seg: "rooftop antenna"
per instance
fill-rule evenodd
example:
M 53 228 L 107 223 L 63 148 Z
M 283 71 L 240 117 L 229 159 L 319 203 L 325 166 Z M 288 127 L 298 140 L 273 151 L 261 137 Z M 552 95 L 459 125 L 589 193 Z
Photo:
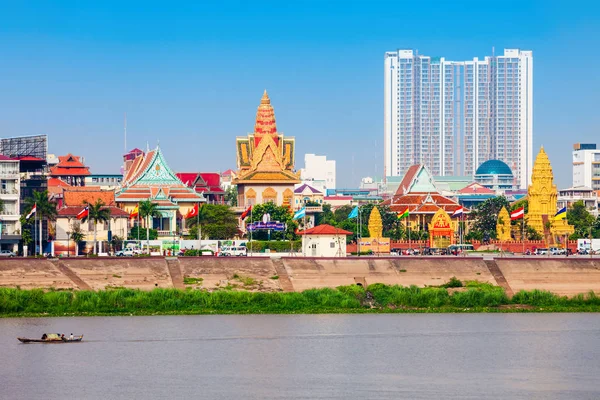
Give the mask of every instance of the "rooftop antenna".
M 125 111 L 124 116 L 124 152 L 127 153 L 127 116 Z

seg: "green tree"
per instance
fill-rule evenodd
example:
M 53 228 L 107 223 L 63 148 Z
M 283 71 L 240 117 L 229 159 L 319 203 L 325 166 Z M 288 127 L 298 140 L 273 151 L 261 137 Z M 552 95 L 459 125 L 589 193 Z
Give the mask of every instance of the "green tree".
M 116 235 L 115 234 L 112 238 L 110 243 L 113 247 L 114 251 L 118 251 L 121 250 L 123 245 L 124 239 L 123 237 Z
M 567 219 L 569 223 L 574 226 L 574 234 L 570 236 L 573 239 L 584 238 L 588 238 L 593 227 L 594 227 L 595 221 L 594 217 L 587 210 L 583 201 L 579 200 L 574 203 L 567 211 Z
M 37 191 L 33 192 L 33 196 L 25 199 L 25 212 L 23 216 L 26 216 L 36 205 L 36 216 L 39 222 L 38 232 L 42 232 L 42 222 L 45 218 L 49 225 L 51 221 L 55 221 L 57 214 L 56 202 L 49 200 L 48 193 L 47 191 Z M 40 254 L 42 250 L 42 245 L 40 242 Z M 33 215 L 30 219 L 36 218 Z
M 158 209 L 158 204 L 153 202 L 150 200 L 146 200 L 139 203 L 139 216 L 144 220 L 146 229 L 146 237 L 148 250 L 149 252 L 150 228 L 150 218 L 158 218 L 163 217 L 161 213 Z
M 1 198 L 0 201 L 0 213 L 2 213 L 5 209 L 5 205 L 3 200 Z
M 471 212 L 470 216 L 473 221 L 471 228 L 472 234 L 466 236 L 472 239 L 487 236 L 491 238 L 497 238 L 496 229 L 496 225 L 499 211 L 504 207 L 510 208 L 508 200 L 503 196 L 491 198 L 477 205 Z
M 128 237 L 129 240 L 138 240 L 142 241 L 147 240 L 156 240 L 158 237 L 158 231 L 155 229 L 150 229 L 147 231 L 144 227 L 133 226 L 130 231 Z M 139 229 L 139 237 L 138 234 L 138 227 Z
M 323 204 L 322 208 L 323 212 L 316 214 L 315 219 L 315 225 L 319 225 L 326 224 L 334 226 L 336 226 L 337 222 L 335 218 L 334 212 L 332 211 L 331 206 L 330 204 Z
M 237 206 L 237 198 L 238 194 L 237 189 L 237 185 L 231 185 L 225 192 L 224 199 L 226 203 L 227 204 L 233 207 Z
M 190 233 L 195 234 L 191 237 L 197 238 L 198 220 L 200 223 L 203 237 L 213 240 L 223 240 L 233 238 L 238 232 L 238 219 L 229 206 L 217 204 L 206 204 L 199 208 L 199 214 L 197 218 L 191 218 L 186 221 L 187 228 L 192 228 Z
M 90 203 L 85 200 L 84 204 L 88 209 L 88 214 L 82 218 L 82 222 L 92 221 L 94 225 L 94 254 L 97 254 L 97 225 L 99 222 L 106 223 L 110 220 L 110 210 L 101 199 L 97 199 L 95 203 Z

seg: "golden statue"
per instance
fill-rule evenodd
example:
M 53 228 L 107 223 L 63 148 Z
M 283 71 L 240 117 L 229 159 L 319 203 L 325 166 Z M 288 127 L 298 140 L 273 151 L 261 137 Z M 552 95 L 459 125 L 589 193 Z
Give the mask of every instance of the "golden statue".
M 368 228 L 370 237 L 375 238 L 379 238 L 383 237 L 383 225 L 381 215 L 377 207 L 373 207 L 372 211 L 371 211 L 368 224 Z
M 542 146 L 538 154 L 534 163 L 531 180 L 532 181 L 528 189 L 528 203 L 527 224 L 534 229 L 540 234 L 547 238 L 548 244 L 553 244 L 554 240 L 553 236 L 558 236 L 569 235 L 574 232 L 574 228 L 568 224 L 566 219 L 556 220 L 554 217 L 557 211 L 557 197 L 558 193 L 556 185 L 554 185 L 552 168 L 549 159 Z
M 498 215 L 498 218 L 496 226 L 497 239 L 501 241 L 506 241 L 511 240 L 511 222 L 509 214 L 506 208 L 503 206 Z

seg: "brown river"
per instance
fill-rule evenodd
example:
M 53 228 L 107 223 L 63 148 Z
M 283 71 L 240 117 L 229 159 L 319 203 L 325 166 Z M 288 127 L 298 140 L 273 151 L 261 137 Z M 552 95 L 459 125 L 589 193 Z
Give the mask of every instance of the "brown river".
M 396 314 L 392 315 L 265 315 L 41 318 L 29 319 L 0 319 L 0 399 L 409 399 L 600 399 L 600 314 Z M 67 344 L 20 344 L 16 336 L 39 338 L 45 332 L 84 334 L 84 342 Z

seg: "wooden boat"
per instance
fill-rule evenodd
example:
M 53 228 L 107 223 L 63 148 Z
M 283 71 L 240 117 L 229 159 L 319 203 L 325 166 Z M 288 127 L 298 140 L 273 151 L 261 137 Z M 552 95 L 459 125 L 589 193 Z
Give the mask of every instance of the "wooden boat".
M 74 336 L 73 339 L 53 333 L 44 333 L 41 339 L 32 339 L 19 337 L 17 338 L 20 342 L 25 343 L 64 343 L 77 342 L 81 342 L 83 338 L 83 335 L 78 336 Z

